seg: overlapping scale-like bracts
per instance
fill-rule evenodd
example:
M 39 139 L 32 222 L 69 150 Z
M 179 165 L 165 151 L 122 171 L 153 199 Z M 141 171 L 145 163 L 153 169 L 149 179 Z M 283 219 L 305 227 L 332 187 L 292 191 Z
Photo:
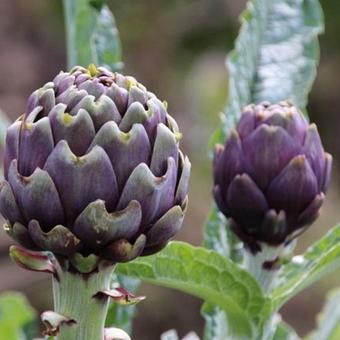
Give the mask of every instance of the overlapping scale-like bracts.
M 214 158 L 214 197 L 219 208 L 230 220 L 232 228 L 251 250 L 257 251 L 261 242 L 273 245 L 278 245 L 289 241 L 300 233 L 317 218 L 330 180 L 332 158 L 329 154 L 325 153 L 315 124 L 309 125 L 301 112 L 293 104 L 286 102 L 282 102 L 278 104 L 263 103 L 246 107 L 236 127 L 230 134 L 224 146 L 220 145 L 216 147 Z
M 133 78 L 92 66 L 87 69 L 78 66 L 70 72 L 62 72 L 29 97 L 25 114 L 10 126 L 7 134 L 4 166 L 5 180 L 2 184 L 0 195 L 0 211 L 8 221 L 6 229 L 11 236 L 29 249 L 49 250 L 70 260 L 79 271 L 89 270 L 101 259 L 119 262 L 129 261 L 137 256 L 151 254 L 163 248 L 171 237 L 179 230 L 186 210 L 190 163 L 179 149 L 180 134 L 175 120 L 167 113 L 166 105 Z

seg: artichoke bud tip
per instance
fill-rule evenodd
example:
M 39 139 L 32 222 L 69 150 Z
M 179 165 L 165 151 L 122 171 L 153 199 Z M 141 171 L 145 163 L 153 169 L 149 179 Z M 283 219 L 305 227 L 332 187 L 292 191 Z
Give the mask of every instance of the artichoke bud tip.
M 69 113 L 64 113 L 63 120 L 63 121 L 65 125 L 69 125 L 73 120 L 74 117 L 70 114 Z
M 96 76 L 99 72 L 95 64 L 91 63 L 91 65 L 90 63 L 87 69 L 88 73 L 92 78 Z
M 175 138 L 176 142 L 180 141 L 182 139 L 183 135 L 182 133 L 178 132 L 175 133 Z

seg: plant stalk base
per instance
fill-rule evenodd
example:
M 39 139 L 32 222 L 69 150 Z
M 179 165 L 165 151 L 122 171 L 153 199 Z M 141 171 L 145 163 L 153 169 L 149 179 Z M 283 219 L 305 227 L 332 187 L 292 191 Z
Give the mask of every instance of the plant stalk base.
M 103 340 L 105 323 L 108 307 L 108 298 L 104 295 L 99 298 L 95 298 L 94 295 L 101 291 L 110 289 L 111 278 L 114 267 L 106 267 L 98 272 L 86 275 L 64 271 L 61 274 L 59 280 L 53 277 L 53 292 L 55 312 L 76 321 L 71 325 L 64 324 L 60 325 L 59 333 L 56 339 L 59 340 Z

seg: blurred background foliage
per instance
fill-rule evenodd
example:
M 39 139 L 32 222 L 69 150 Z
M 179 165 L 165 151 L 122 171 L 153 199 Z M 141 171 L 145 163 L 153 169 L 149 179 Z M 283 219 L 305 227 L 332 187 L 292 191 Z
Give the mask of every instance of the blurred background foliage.
M 226 100 L 228 75 L 225 66 L 225 54 L 232 49 L 239 27 L 238 16 L 245 6 L 245 0 L 234 1 L 230 0 L 110 0 L 109 5 L 114 13 L 121 36 L 126 73 L 133 75 L 169 104 L 169 110 L 176 118 L 183 133 L 183 147 L 193 163 L 189 210 L 182 230 L 176 238 L 198 245 L 202 243 L 202 232 L 204 221 L 211 205 L 211 174 L 210 161 L 207 154 L 207 143 L 218 122 L 218 114 L 223 108 Z M 62 0 L 1 0 L 0 5 L 0 63 L 1 67 L 0 96 L 0 108 L 12 120 L 24 112 L 26 99 L 33 90 L 49 80 L 62 69 L 66 69 L 66 54 L 62 4 Z M 321 37 L 321 60 L 316 81 L 311 94 L 308 109 L 311 120 L 317 123 L 327 151 L 332 153 L 335 160 L 332 186 L 320 218 L 311 229 L 300 238 L 297 251 L 301 251 L 322 235 L 339 220 L 340 190 L 338 173 L 340 156 L 339 128 L 340 124 L 340 43 L 339 38 L 340 22 L 337 15 L 340 11 L 340 2 L 332 0 L 322 2 L 325 14 L 326 34 Z M 203 323 L 199 310 L 202 302 L 189 296 L 173 291 L 143 284 L 141 294 L 147 296 L 147 300 L 139 305 L 133 337 L 139 340 L 158 339 L 162 332 L 175 327 L 183 335 L 194 329 L 202 335 Z M 0 238 L 0 291 L 11 289 L 23 291 L 34 306 L 40 311 L 51 308 L 50 280 L 45 276 L 23 271 L 10 263 L 7 253 L 10 241 L 2 231 Z M 332 287 L 340 285 L 339 275 L 334 274 L 299 295 L 283 308 L 283 316 L 302 336 L 314 327 L 316 314 L 320 311 L 326 292 Z

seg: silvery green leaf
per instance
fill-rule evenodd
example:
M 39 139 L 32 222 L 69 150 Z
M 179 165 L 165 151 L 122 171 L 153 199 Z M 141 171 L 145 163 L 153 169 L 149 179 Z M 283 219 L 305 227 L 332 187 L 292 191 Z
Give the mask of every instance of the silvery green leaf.
M 302 290 L 336 269 L 340 268 L 340 225 L 337 225 L 332 229 L 322 238 L 306 250 L 305 254 L 294 256 L 290 261 L 283 265 L 277 285 L 274 289 L 271 294 L 273 308 L 276 309 L 280 308 L 283 304 Z
M 317 321 L 317 329 L 308 336 L 308 340 L 316 340 L 323 339 L 332 340 L 336 340 L 340 338 L 340 290 L 337 289 L 328 294 L 326 303 L 322 311 L 318 316 Z
M 122 69 L 121 50 L 121 45 L 113 14 L 105 3 L 107 1 L 73 0 L 64 0 L 65 23 L 68 49 L 68 66 L 71 68 L 76 65 L 88 66 L 89 64 L 93 63 L 99 66 L 105 66 L 114 71 Z

